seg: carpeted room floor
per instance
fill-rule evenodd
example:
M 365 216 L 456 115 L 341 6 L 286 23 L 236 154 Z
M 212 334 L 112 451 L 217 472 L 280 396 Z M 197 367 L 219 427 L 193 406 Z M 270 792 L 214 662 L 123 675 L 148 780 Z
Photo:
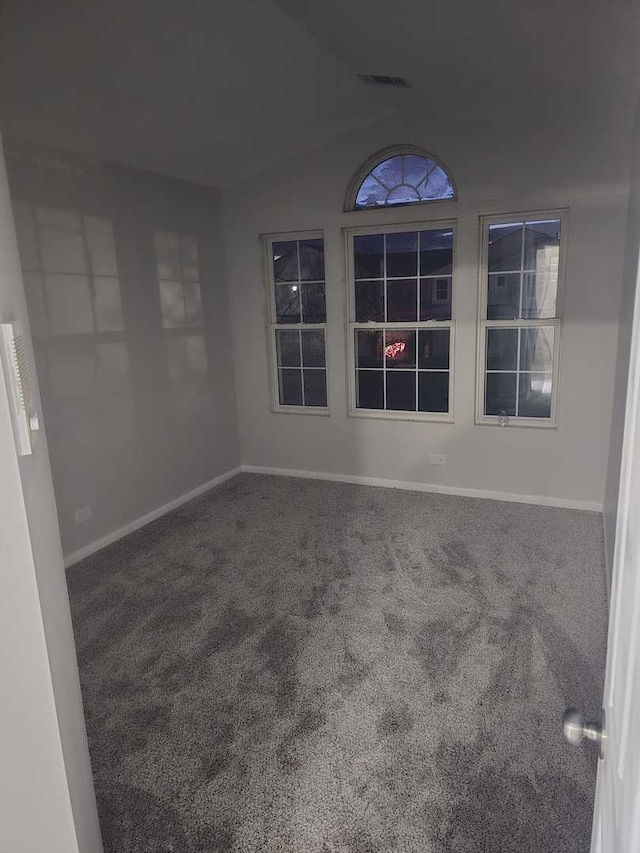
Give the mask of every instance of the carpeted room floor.
M 570 703 L 597 717 L 601 698 L 605 652 L 606 606 L 600 517 L 591 513 L 323 482 L 245 474 L 69 569 L 68 578 L 105 853 L 450 853 L 588 853 L 595 775 L 594 751 L 564 745 L 560 717 Z

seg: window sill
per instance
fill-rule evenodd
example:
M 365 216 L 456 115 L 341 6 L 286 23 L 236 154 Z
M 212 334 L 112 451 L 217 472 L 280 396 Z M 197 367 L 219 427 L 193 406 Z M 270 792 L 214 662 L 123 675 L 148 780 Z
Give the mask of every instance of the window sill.
M 508 423 L 502 426 L 499 421 L 499 417 L 495 416 L 476 416 L 475 421 L 475 425 L 482 426 L 490 426 L 508 429 L 513 428 L 556 429 L 558 428 L 557 419 L 525 418 L 520 418 L 510 417 Z
M 289 406 L 277 405 L 272 407 L 272 413 L 277 414 L 311 415 L 330 416 L 330 411 L 328 407 L 300 406 Z
M 389 410 L 365 409 L 351 409 L 349 413 L 349 417 L 366 419 L 413 422 L 454 424 L 453 413 L 440 413 L 406 412 Z

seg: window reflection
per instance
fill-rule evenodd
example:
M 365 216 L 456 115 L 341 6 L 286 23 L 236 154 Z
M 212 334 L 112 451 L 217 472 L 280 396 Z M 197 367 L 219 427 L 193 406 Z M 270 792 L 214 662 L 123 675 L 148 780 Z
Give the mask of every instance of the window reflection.
M 109 219 L 82 215 L 77 212 L 16 203 L 14 216 L 33 335 L 38 337 L 94 334 L 98 332 L 115 332 L 124 330 L 118 267 L 113 226 Z
M 67 210 L 15 202 L 14 215 L 32 335 L 45 406 L 51 401 L 48 417 L 56 442 L 71 454 L 77 454 L 79 447 L 85 447 L 88 453 L 102 452 L 107 446 L 131 443 L 136 433 L 128 349 L 122 306 L 120 280 L 113 223 L 110 219 Z
M 200 285 L 200 274 L 197 242 L 193 236 L 164 231 L 155 231 L 156 264 L 162 321 L 163 327 L 167 329 L 202 326 L 202 315 Z

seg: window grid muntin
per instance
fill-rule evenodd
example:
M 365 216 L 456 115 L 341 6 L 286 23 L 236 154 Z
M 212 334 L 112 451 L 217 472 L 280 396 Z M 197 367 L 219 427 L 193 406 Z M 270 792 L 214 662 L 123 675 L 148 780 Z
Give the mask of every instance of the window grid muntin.
M 349 307 L 348 350 L 350 377 L 350 415 L 357 417 L 444 422 L 453 422 L 454 396 L 455 330 L 454 309 L 455 299 L 453 281 L 456 268 L 456 222 L 452 220 L 434 220 L 344 229 L 347 268 L 346 272 L 347 302 Z M 419 404 L 417 385 L 420 373 L 448 373 L 449 379 L 447 412 L 387 409 L 386 361 L 383 357 L 383 377 L 384 409 L 366 409 L 357 406 L 359 370 L 382 370 L 382 368 L 357 368 L 356 330 L 382 330 L 384 335 L 385 329 L 416 330 L 416 341 L 421 330 L 449 329 L 449 369 L 419 369 L 417 350 L 416 358 L 416 408 Z M 451 263 L 451 272 L 445 275 L 439 274 L 422 275 L 420 241 L 419 236 L 416 250 L 418 254 L 417 283 L 417 317 L 420 318 L 420 284 L 422 280 L 448 279 L 450 294 L 450 319 L 444 320 L 438 319 L 418 320 L 410 322 L 378 321 L 356 322 L 356 282 L 384 281 L 384 316 L 387 317 L 387 294 L 386 281 L 405 280 L 408 276 L 386 276 L 386 264 L 387 235 L 395 233 L 418 232 L 448 231 L 452 232 Z M 356 279 L 354 241 L 356 237 L 383 235 L 383 276 Z
M 518 347 L 521 340 L 521 329 L 553 327 L 554 337 L 551 378 L 552 385 L 550 418 L 509 415 L 509 424 L 514 426 L 552 428 L 557 427 L 560 348 L 561 343 L 562 309 L 566 269 L 568 230 L 568 211 L 564 209 L 554 210 L 501 215 L 490 215 L 481 217 L 481 238 L 479 274 L 478 331 L 477 352 L 476 397 L 476 424 L 499 424 L 502 416 L 485 414 L 486 404 L 486 376 L 490 373 L 516 373 L 516 371 L 489 371 L 486 367 L 486 352 L 487 330 L 491 328 L 518 329 Z M 535 269 L 523 269 L 526 244 L 526 225 L 553 221 L 560 222 L 560 237 L 555 304 L 555 316 L 535 318 L 507 318 L 487 319 L 488 303 L 488 283 L 491 275 L 521 275 L 519 303 L 521 315 L 525 274 L 537 273 Z M 488 271 L 489 230 L 491 226 L 522 225 L 521 270 Z M 529 371 L 548 375 L 550 371 Z M 519 380 L 516 381 L 519 405 Z M 519 348 L 517 367 L 520 361 Z M 522 375 L 528 371 L 518 371 Z
M 302 403 L 302 407 L 322 410 L 327 408 L 328 402 L 326 352 L 326 338 L 325 327 L 317 324 L 298 324 L 294 327 L 290 324 L 273 324 L 273 331 L 274 349 L 276 360 L 276 367 L 278 382 L 277 388 L 278 404 L 288 409 L 295 408 L 297 404 L 289 404 L 282 402 L 282 386 L 280 382 L 281 372 L 285 370 L 297 370 L 300 374 Z M 325 363 L 323 367 L 305 365 L 303 352 L 302 337 L 303 332 L 321 331 L 323 337 L 324 357 Z M 304 371 L 313 371 L 322 372 L 325 377 L 325 393 L 327 400 L 325 406 L 318 406 L 312 403 L 307 404 L 306 399 L 304 376 Z M 281 331 L 298 333 L 298 350 L 300 365 L 281 365 L 280 360 L 280 352 L 278 346 L 278 334 Z
M 365 412 L 401 412 L 421 414 L 446 414 L 437 410 L 427 410 L 419 409 L 419 380 L 420 374 L 442 373 L 449 375 L 448 404 L 447 412 L 451 412 L 451 394 L 453 331 L 453 321 L 425 321 L 421 323 L 408 324 L 358 323 L 353 325 L 354 368 L 356 376 L 356 408 Z M 418 350 L 420 332 L 443 330 L 449 331 L 449 368 L 420 368 Z M 388 345 L 386 333 L 397 330 L 416 331 L 416 341 L 415 367 L 400 367 L 396 368 L 387 366 L 388 360 L 385 354 Z M 415 373 L 415 409 L 406 409 L 400 410 L 387 408 L 387 373 L 395 374 L 406 373 Z M 357 406 L 358 374 L 362 372 L 383 373 L 383 409 L 373 409 Z M 382 353 L 382 365 L 375 367 L 360 367 L 357 363 L 357 339 L 359 331 L 381 331 L 383 336 Z
M 322 240 L 323 258 L 326 264 L 326 240 L 323 231 L 312 231 L 308 232 L 286 232 L 281 234 L 263 235 L 264 266 L 267 291 L 269 327 L 268 344 L 270 366 L 272 410 L 279 413 L 329 415 L 329 383 L 327 359 L 326 284 L 326 265 L 324 279 L 303 280 L 301 276 L 300 243 L 312 240 Z M 286 404 L 281 402 L 280 366 L 278 362 L 277 337 L 278 331 L 296 331 L 300 332 L 305 331 L 322 331 L 324 344 L 324 367 L 305 367 L 302 363 L 302 352 L 301 335 L 299 335 L 300 347 L 302 398 L 304 402 L 304 370 L 324 371 L 326 402 L 325 406 Z M 273 251 L 273 244 L 296 241 L 297 263 L 297 279 L 289 281 L 276 282 L 274 270 Z M 276 298 L 276 286 L 298 285 L 299 309 L 300 322 L 284 323 L 278 321 Z M 324 299 L 325 321 L 321 323 L 305 322 L 302 307 L 302 286 L 324 284 Z M 287 367 L 283 369 L 298 369 Z
M 457 192 L 455 182 L 450 170 L 439 158 L 419 148 L 412 146 L 393 146 L 378 152 L 366 161 L 354 176 L 347 194 L 344 208 L 346 212 L 388 209 L 419 204 L 445 203 L 457 200 Z M 419 197 L 423 195 L 418 190 L 429 178 L 435 169 L 440 169 L 446 178 L 450 191 L 449 195 L 430 197 L 422 197 L 409 201 L 405 200 L 387 203 L 386 197 L 384 203 L 358 206 L 357 202 L 361 189 L 369 177 L 373 178 L 386 192 L 387 196 L 402 185 L 411 186 Z M 386 162 L 396 158 L 401 158 L 401 183 L 389 189 L 373 172 Z M 428 163 L 426 175 L 416 184 L 406 184 L 405 163 L 404 157 L 415 157 L 420 158 Z
M 488 321 L 485 330 L 484 348 L 485 352 L 485 362 L 484 373 L 485 377 L 491 375 L 509 375 L 515 377 L 515 401 L 514 405 L 515 411 L 514 415 L 508 414 L 508 418 L 529 419 L 545 422 L 553 417 L 553 406 L 555 391 L 556 338 L 558 334 L 558 326 L 551 321 L 544 322 L 536 321 L 531 321 L 523 325 L 516 326 L 511 323 L 504 325 L 497 322 Z M 554 328 L 554 341 L 551 355 L 552 369 L 548 370 L 521 369 L 522 339 L 522 333 L 526 328 L 535 329 L 541 329 Z M 521 376 L 538 375 L 551 378 L 552 385 L 551 394 L 551 410 L 549 418 L 530 415 L 520 415 L 520 384 Z M 515 369 L 499 369 L 486 367 L 487 359 L 489 330 L 495 328 L 518 331 L 517 340 Z M 486 380 L 485 378 L 483 406 L 483 414 L 486 409 Z M 500 418 L 501 414 L 484 414 L 484 417 L 493 418 Z

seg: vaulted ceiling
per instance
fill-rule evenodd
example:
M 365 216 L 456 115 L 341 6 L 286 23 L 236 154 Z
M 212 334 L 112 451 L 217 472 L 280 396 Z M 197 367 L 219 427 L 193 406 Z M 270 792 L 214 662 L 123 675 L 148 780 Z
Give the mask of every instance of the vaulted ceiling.
M 497 130 L 517 123 L 523 129 L 590 121 L 628 131 L 638 95 L 638 4 L 633 0 L 449 0 L 439 3 L 418 0 L 154 0 L 4 0 L 0 50 L 0 118 L 4 132 L 20 138 L 216 186 L 225 186 L 357 127 L 398 111 L 415 110 L 440 122 L 491 122 Z M 359 81 L 357 73 L 404 75 L 414 84 L 411 89 L 375 89 Z

